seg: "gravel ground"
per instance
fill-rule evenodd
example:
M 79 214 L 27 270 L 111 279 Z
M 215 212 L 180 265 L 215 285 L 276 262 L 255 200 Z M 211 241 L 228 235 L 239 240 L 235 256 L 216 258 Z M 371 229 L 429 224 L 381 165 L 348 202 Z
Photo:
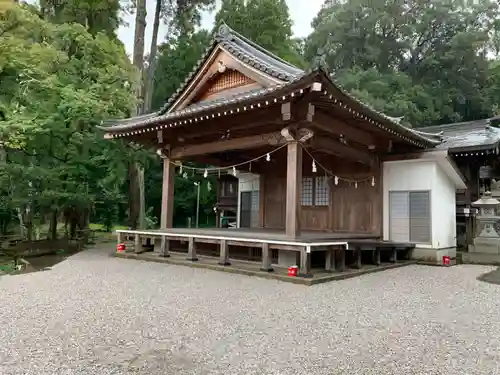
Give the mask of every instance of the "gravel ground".
M 500 287 L 475 280 L 480 274 L 491 271 L 493 267 L 464 265 L 449 268 L 410 266 L 346 280 L 310 287 L 200 269 L 111 258 L 101 251 L 94 250 L 78 254 L 57 265 L 50 271 L 0 278 L 0 375 L 19 374 L 177 374 L 326 374 L 457 374 L 499 374 L 500 354 Z

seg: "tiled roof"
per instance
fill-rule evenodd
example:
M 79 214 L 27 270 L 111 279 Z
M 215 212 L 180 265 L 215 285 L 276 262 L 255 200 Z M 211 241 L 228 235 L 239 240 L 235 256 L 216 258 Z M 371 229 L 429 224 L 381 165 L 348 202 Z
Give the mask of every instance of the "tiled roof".
M 328 86 L 330 94 L 339 95 L 338 99 L 346 103 L 351 100 L 359 112 L 375 120 L 385 124 L 389 132 L 402 134 L 431 147 L 441 142 L 440 134 L 422 133 L 417 130 L 406 127 L 400 123 L 401 119 L 388 116 L 363 103 L 351 95 L 332 80 L 328 73 L 320 69 L 307 73 L 276 56 L 223 24 L 214 37 L 211 45 L 199 60 L 192 72 L 160 111 L 133 118 L 111 122 L 107 122 L 101 127 L 110 133 L 115 133 L 133 131 L 139 131 L 153 124 L 158 124 L 180 119 L 215 109 L 223 109 L 232 105 L 249 102 L 257 98 L 261 99 L 293 90 L 296 85 L 309 85 L 312 77 L 321 77 Z M 208 57 L 219 44 L 229 53 L 239 60 L 262 72 L 278 79 L 282 83 L 265 88 L 236 93 L 231 95 L 201 102 L 190 105 L 178 111 L 169 111 L 171 105 L 176 100 L 196 74 Z
M 289 82 L 304 75 L 304 71 L 292 65 L 236 32 L 223 23 L 219 28 L 212 40 L 211 44 L 197 62 L 195 66 L 185 79 L 183 83 L 169 99 L 160 111 L 160 115 L 166 113 L 170 107 L 184 90 L 200 69 L 205 61 L 217 46 L 220 45 L 236 58 L 245 63 L 260 71 L 285 82 Z
M 419 131 L 433 133 L 442 133 L 443 142 L 436 147 L 438 149 L 447 149 L 452 152 L 483 150 L 496 148 L 500 143 L 500 129 L 494 126 L 498 122 L 500 122 L 500 116 L 497 117 L 473 121 L 432 126 L 418 129 Z
M 142 132 L 142 129 L 149 128 L 154 125 L 176 121 L 187 122 L 184 118 L 191 118 L 189 122 L 192 122 L 192 115 L 202 116 L 200 117 L 208 116 L 213 109 L 219 109 L 219 115 L 225 110 L 237 104 L 245 106 L 247 102 L 251 107 L 251 103 L 255 103 L 255 98 L 264 101 L 278 96 L 290 94 L 295 90 L 299 90 L 311 86 L 309 85 L 320 77 L 329 82 L 334 89 L 342 94 L 345 99 L 340 100 L 352 100 L 358 104 L 359 110 L 365 115 L 383 123 L 388 131 L 397 134 L 402 134 L 416 141 L 431 147 L 441 142 L 439 135 L 431 134 L 424 134 L 416 130 L 406 127 L 393 118 L 378 112 L 349 95 L 333 83 L 326 72 L 319 70 L 296 78 L 291 81 L 266 88 L 257 89 L 244 92 L 236 93 L 233 95 L 205 101 L 193 104 L 183 109 L 163 114 L 158 112 L 147 115 L 116 122 L 111 126 L 102 126 L 101 128 L 112 134 L 127 132 Z M 210 116 L 214 117 L 214 113 L 212 112 Z
M 283 84 L 276 85 L 265 88 L 261 88 L 233 94 L 233 95 L 221 97 L 211 100 L 202 101 L 188 106 L 180 110 L 162 114 L 155 112 L 148 115 L 135 117 L 128 119 L 104 123 L 101 128 L 108 131 L 119 132 L 147 127 L 149 125 L 173 120 L 226 106 L 229 106 L 261 97 L 287 89 L 289 85 L 300 80 L 298 77 L 296 80 Z

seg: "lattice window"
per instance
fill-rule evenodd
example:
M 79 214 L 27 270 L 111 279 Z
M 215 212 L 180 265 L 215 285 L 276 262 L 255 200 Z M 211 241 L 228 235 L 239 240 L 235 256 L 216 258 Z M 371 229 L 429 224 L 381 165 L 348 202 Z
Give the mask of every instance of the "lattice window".
M 328 180 L 326 176 L 321 176 L 323 177 L 316 177 L 315 179 L 314 204 L 316 206 L 328 206 L 329 204 L 329 199 L 330 191 L 328 183 Z
M 330 189 L 328 183 L 328 179 L 325 175 L 320 177 L 302 177 L 301 204 L 303 206 L 328 206 L 329 204 Z
M 313 204 L 313 192 L 314 188 L 313 179 L 312 177 L 303 177 L 302 179 L 301 200 L 301 205 L 306 206 L 312 206 Z

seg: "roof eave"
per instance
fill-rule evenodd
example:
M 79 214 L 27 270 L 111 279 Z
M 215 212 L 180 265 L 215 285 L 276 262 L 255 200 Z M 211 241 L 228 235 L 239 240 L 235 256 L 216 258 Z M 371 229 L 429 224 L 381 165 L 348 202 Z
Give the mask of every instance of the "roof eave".
M 499 141 L 490 144 L 476 145 L 467 146 L 459 147 L 455 147 L 447 148 L 448 151 L 453 154 L 462 153 L 468 153 L 481 152 L 495 150 L 499 147 L 500 143 L 500 139 Z
M 369 121 L 374 124 L 379 123 L 381 129 L 389 132 L 395 134 L 403 133 L 411 143 L 424 149 L 428 147 L 434 147 L 442 142 L 440 141 L 430 139 L 421 135 L 417 134 L 410 129 L 392 120 L 387 116 L 380 113 L 364 103 L 360 101 L 333 82 L 328 73 L 322 69 L 318 69 L 318 72 L 321 72 L 323 78 L 323 82 L 327 84 L 331 90 L 336 91 L 346 100 L 350 101 L 360 108 L 360 112 L 371 119 Z
M 200 107 L 190 111 L 189 108 L 168 114 L 159 115 L 146 122 L 132 124 L 118 125 L 111 127 L 100 127 L 108 133 L 112 135 L 123 133 L 137 134 L 149 131 L 151 131 L 150 127 L 157 127 L 153 130 L 159 130 L 168 127 L 173 127 L 193 122 L 204 121 L 203 117 L 212 118 L 216 117 L 213 111 L 218 110 L 218 118 L 223 111 L 225 116 L 234 113 L 229 109 L 237 105 L 240 106 L 251 105 L 258 99 L 263 102 L 270 101 L 273 97 L 287 95 L 308 86 L 313 80 L 315 74 L 309 74 L 297 79 L 296 81 L 266 89 L 264 93 L 254 96 L 250 95 L 241 99 L 209 105 L 205 107 Z M 260 107 L 259 103 L 256 108 Z M 192 116 L 196 116 L 194 120 Z M 250 108 L 244 110 L 251 110 Z

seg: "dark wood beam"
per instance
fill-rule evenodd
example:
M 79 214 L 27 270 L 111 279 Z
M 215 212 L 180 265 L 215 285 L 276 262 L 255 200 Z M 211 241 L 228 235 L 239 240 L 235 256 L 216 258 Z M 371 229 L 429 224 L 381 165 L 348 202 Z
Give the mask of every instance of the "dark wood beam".
M 310 143 L 310 147 L 322 152 L 327 153 L 354 160 L 355 161 L 370 165 L 374 165 L 377 161 L 376 157 L 367 150 L 366 152 L 350 146 L 341 142 L 329 139 L 323 138 L 316 138 Z
M 184 162 L 189 161 L 193 162 L 197 162 L 221 168 L 227 168 L 231 166 L 236 164 L 245 163 L 249 160 L 251 160 L 251 158 L 244 156 L 236 157 L 232 157 L 230 161 L 223 160 L 215 155 L 202 155 L 204 156 L 190 157 L 185 158 L 181 161 Z M 247 171 L 250 167 L 254 173 L 260 173 L 262 170 L 261 166 L 257 163 L 252 163 L 251 167 L 247 164 L 242 166 L 239 170 L 242 171 Z M 228 169 L 229 173 L 231 171 Z M 177 162 L 180 163 L 180 161 Z M 223 172 L 220 173 L 223 174 Z
M 368 146 L 376 145 L 380 142 L 375 136 L 367 132 L 338 120 L 331 114 L 329 114 L 316 108 L 313 117 L 313 125 L 318 129 L 331 135 L 338 136 L 342 135 L 348 139 Z
M 265 146 L 267 145 L 278 146 L 285 143 L 285 139 L 280 132 L 275 132 L 259 135 L 232 139 L 193 145 L 189 145 L 173 148 L 170 153 L 171 158 L 176 159 L 191 156 L 203 155 L 227 151 L 236 150 L 250 149 Z
M 261 120 L 254 122 L 246 123 L 248 122 L 243 122 L 242 125 L 236 126 L 231 126 L 227 129 L 209 130 L 204 126 L 202 130 L 195 133 L 185 133 L 187 134 L 177 133 L 175 143 L 179 143 L 179 139 L 186 141 L 194 139 L 219 135 L 227 131 L 232 135 L 244 131 L 248 132 L 254 129 L 256 129 L 252 132 L 256 133 L 260 128 L 273 126 L 277 126 L 281 125 L 281 127 L 285 126 L 283 121 L 279 119 L 271 119 L 267 121 L 261 119 Z

